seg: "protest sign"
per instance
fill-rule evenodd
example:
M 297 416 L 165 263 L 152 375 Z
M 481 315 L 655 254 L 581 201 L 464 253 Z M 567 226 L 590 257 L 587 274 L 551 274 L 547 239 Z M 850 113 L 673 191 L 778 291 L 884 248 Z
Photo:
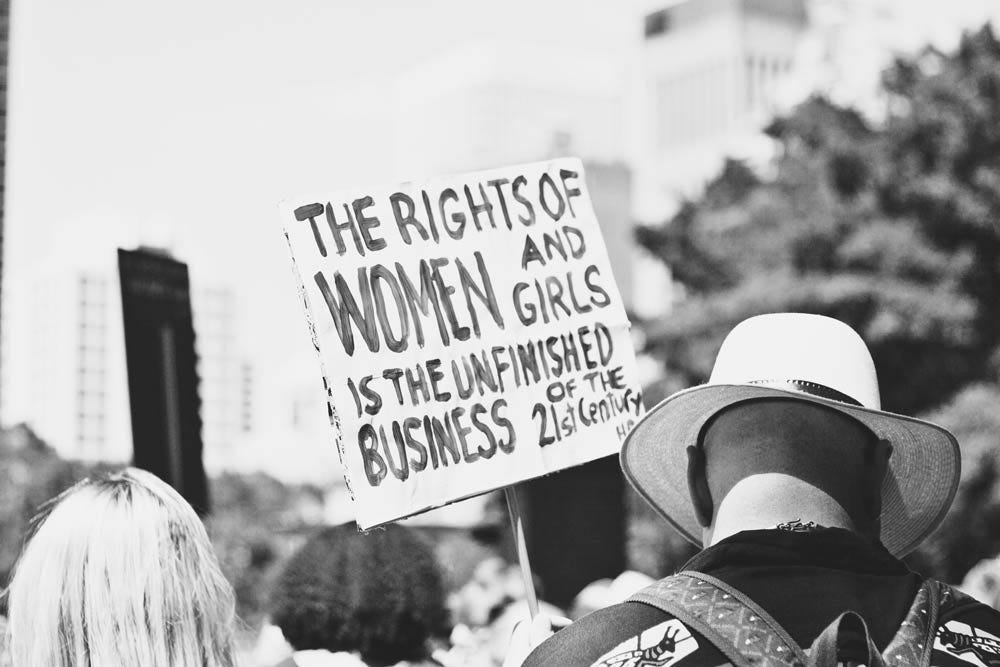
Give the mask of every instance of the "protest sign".
M 586 187 L 582 163 L 574 158 L 402 184 L 397 187 L 349 191 L 287 200 L 281 204 L 281 215 L 314 344 L 319 354 L 336 442 L 361 528 L 367 528 L 614 453 L 643 411 L 628 323 Z

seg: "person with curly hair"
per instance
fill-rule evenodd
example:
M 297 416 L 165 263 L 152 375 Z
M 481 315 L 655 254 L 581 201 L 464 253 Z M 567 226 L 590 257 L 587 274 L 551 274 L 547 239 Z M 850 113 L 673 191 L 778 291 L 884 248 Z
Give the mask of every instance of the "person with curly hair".
M 431 640 L 448 636 L 450 622 L 441 573 L 430 546 L 412 530 L 398 525 L 390 525 L 362 535 L 352 523 L 323 529 L 316 533 L 291 557 L 276 581 L 271 600 L 271 617 L 295 652 L 281 667 L 309 667 L 325 665 L 366 665 L 370 667 L 387 667 L 391 665 L 435 665 L 431 655 Z

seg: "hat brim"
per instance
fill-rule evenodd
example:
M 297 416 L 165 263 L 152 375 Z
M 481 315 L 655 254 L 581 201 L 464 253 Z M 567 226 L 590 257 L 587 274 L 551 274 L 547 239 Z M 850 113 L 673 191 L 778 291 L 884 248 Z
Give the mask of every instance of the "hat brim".
M 707 420 L 724 408 L 743 401 L 768 398 L 789 398 L 831 407 L 855 419 L 892 444 L 892 454 L 882 488 L 881 541 L 890 553 L 900 558 L 910 552 L 938 526 L 951 504 L 958 487 L 961 463 L 957 439 L 946 429 L 931 423 L 882 411 L 859 407 L 807 394 L 756 385 L 719 384 L 698 386 L 672 395 L 650 410 L 626 438 L 621 451 L 621 464 L 625 476 L 645 500 L 690 541 L 701 546 L 702 528 L 695 515 L 688 489 L 686 448 L 697 444 L 699 434 Z

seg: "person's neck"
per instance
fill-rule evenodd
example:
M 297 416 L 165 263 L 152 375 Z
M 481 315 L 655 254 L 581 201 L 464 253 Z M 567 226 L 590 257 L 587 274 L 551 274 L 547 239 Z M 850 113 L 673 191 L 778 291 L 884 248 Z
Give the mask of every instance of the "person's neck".
M 836 527 L 856 531 L 856 526 L 844 508 L 825 492 L 812 485 L 797 478 L 779 473 L 764 473 L 750 476 L 740 481 L 729 491 L 718 505 L 712 527 L 706 531 L 704 542 L 707 547 L 742 531 L 774 528 L 779 525 L 797 521 L 807 524 L 811 522 L 821 527 Z

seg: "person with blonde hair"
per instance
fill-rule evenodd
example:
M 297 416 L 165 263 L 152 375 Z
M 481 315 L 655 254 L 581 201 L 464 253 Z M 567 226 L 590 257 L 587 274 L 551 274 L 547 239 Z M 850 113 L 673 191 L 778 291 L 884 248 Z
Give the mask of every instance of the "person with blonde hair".
M 29 667 L 229 667 L 235 664 L 233 641 L 236 605 L 232 588 L 223 576 L 204 527 L 190 505 L 171 487 L 147 471 L 131 469 L 80 482 L 57 497 L 22 552 L 9 588 L 9 640 L 13 665 Z

